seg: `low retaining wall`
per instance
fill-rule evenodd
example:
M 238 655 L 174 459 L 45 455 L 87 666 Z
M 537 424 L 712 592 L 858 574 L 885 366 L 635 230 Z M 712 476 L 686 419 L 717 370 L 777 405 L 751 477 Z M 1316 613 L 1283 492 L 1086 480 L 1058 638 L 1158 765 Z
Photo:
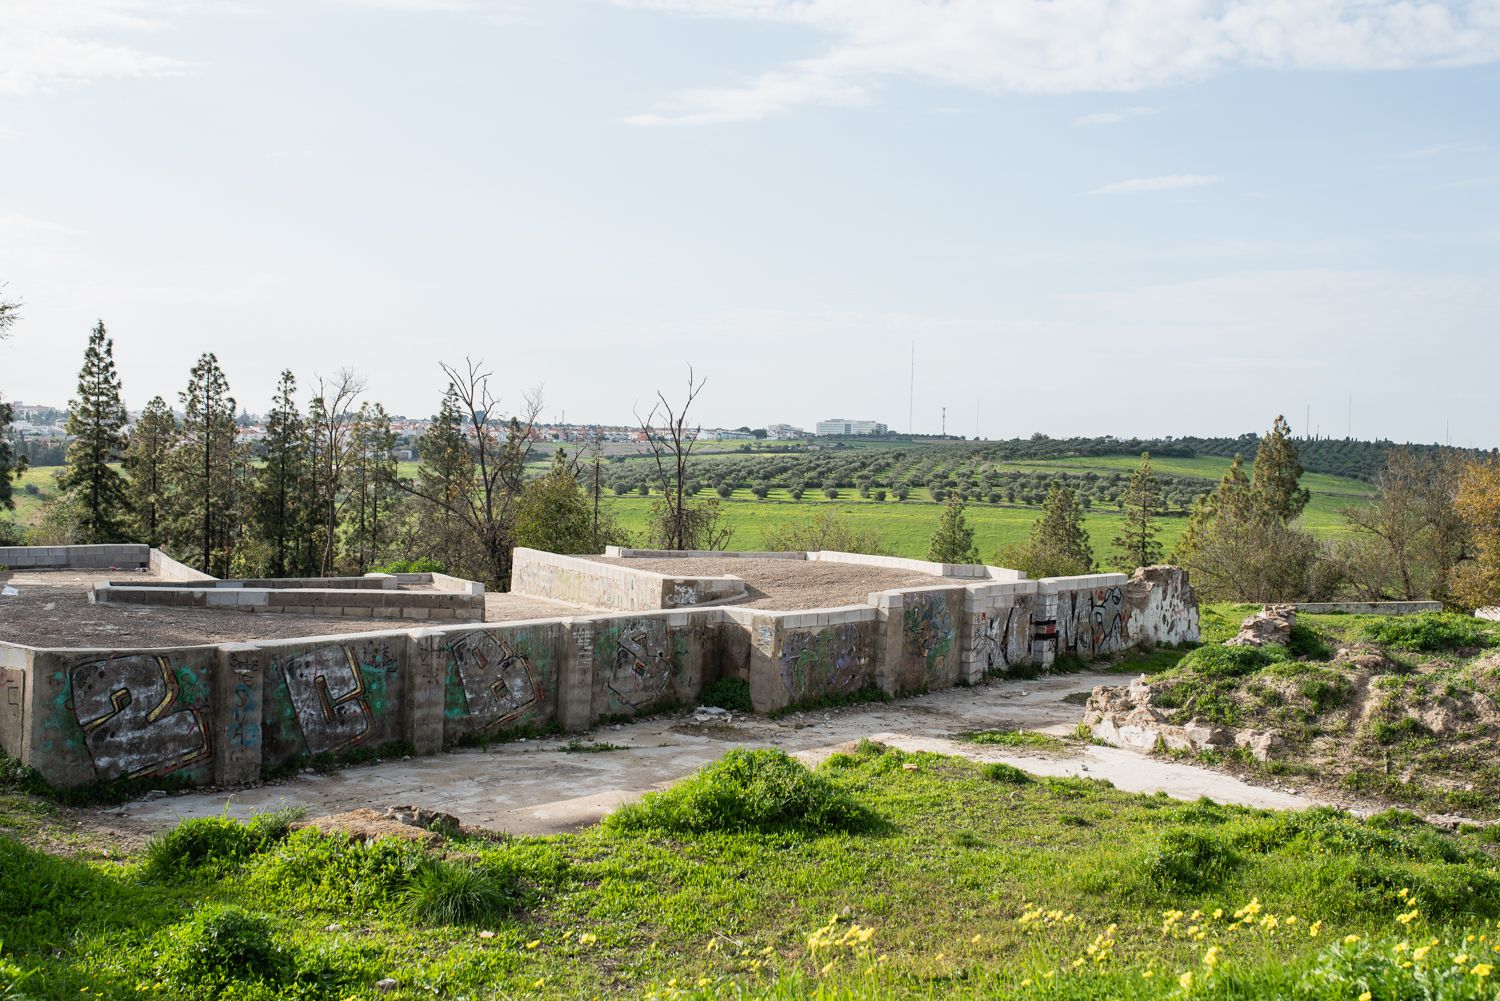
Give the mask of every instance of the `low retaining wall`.
M 106 544 L 45 547 L 0 547 L 0 565 L 13 570 L 59 569 L 144 569 L 151 565 L 153 551 L 148 546 L 135 544 Z
M 152 548 L 149 554 L 149 569 L 160 577 L 163 581 L 178 582 L 211 581 L 216 579 L 210 575 L 192 568 L 172 558 L 158 549 Z
M 485 603 L 482 585 L 475 585 L 479 590 L 404 590 L 395 576 L 375 577 L 196 581 L 189 584 L 156 581 L 96 583 L 90 593 L 90 602 L 160 606 L 209 608 L 256 613 L 273 613 L 349 617 L 385 617 L 430 620 L 484 621 Z
M 514 551 L 511 586 L 513 593 L 610 609 L 644 611 L 712 605 L 745 597 L 747 592 L 744 580 L 733 576 L 679 576 L 517 547 Z
M 1342 602 L 1296 603 L 1292 606 L 1299 612 L 1311 614 L 1336 614 L 1341 613 L 1356 614 L 1395 615 L 1440 612 L 1443 608 L 1442 603 L 1437 601 L 1392 601 L 1388 602 Z
M 528 728 L 582 730 L 601 720 L 630 717 L 697 700 L 705 688 L 724 677 L 748 681 L 753 707 L 762 712 L 873 688 L 899 695 L 975 682 L 1021 667 L 1046 666 L 1060 656 L 1097 657 L 1134 645 L 1197 639 L 1197 607 L 1183 570 L 1152 566 L 1134 574 L 948 584 L 876 593 L 865 606 L 779 612 L 728 606 L 612 613 L 522 622 L 447 625 L 329 637 L 142 650 L 60 650 L 0 644 L 0 745 L 59 787 L 133 776 L 179 775 L 197 784 L 244 784 L 315 755 L 338 755 L 402 740 L 424 755 L 458 743 Z M 205 595 L 236 597 L 257 589 L 227 586 L 198 589 Z

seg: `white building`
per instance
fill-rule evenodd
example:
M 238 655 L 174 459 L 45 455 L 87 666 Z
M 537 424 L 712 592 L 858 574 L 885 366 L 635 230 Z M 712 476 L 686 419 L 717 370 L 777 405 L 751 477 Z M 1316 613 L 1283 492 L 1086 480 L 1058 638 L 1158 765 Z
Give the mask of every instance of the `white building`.
M 824 436 L 884 435 L 890 430 L 886 424 L 864 420 L 851 420 L 840 418 L 818 421 L 816 428 L 816 435 Z
M 766 429 L 768 439 L 781 440 L 799 439 L 805 437 L 805 430 L 783 423 L 773 423 L 767 425 Z

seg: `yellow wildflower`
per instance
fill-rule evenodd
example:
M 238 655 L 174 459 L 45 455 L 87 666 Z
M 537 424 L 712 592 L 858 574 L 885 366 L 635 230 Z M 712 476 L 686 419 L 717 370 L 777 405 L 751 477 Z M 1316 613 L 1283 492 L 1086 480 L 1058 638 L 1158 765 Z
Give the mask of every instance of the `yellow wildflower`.
M 1481 963 L 1476 965 L 1469 971 L 1472 975 L 1482 978 L 1488 977 L 1493 973 L 1494 969 L 1493 964 Z

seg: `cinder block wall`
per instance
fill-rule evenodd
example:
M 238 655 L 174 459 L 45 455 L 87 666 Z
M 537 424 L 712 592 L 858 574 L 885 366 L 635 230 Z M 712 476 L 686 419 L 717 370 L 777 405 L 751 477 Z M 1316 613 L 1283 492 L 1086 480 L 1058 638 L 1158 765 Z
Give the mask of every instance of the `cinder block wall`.
M 582 730 L 602 719 L 630 717 L 694 701 L 721 676 L 747 680 L 754 708 L 763 712 L 874 687 L 895 695 L 940 689 L 1070 654 L 1090 659 L 1142 643 L 1180 642 L 1197 638 L 1197 604 L 1181 569 L 1155 566 L 1135 574 L 1004 582 L 991 580 L 878 593 L 866 605 L 793 612 L 726 607 L 623 613 L 521 622 L 452 625 L 290 640 L 142 650 L 38 650 L 0 642 L 0 745 L 60 787 L 125 777 L 177 775 L 197 784 L 244 784 L 318 754 L 336 757 L 402 740 L 424 755 L 461 742 L 528 728 Z
M 150 566 L 152 551 L 146 545 L 126 544 L 41 547 L 0 547 L 0 565 L 13 570 L 54 569 L 141 569 Z

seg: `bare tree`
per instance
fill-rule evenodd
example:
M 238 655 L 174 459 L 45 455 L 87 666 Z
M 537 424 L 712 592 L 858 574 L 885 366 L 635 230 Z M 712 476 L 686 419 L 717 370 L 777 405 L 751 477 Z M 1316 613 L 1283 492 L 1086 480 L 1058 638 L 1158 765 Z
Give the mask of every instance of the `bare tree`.
M 318 375 L 316 394 L 310 406 L 309 429 L 318 441 L 318 460 L 322 466 L 320 478 L 321 496 L 316 499 L 322 515 L 324 534 L 321 563 L 321 575 L 328 576 L 332 573 L 341 502 L 344 496 L 343 479 L 356 420 L 354 404 L 365 389 L 365 380 L 349 368 L 343 368 L 330 381 Z
M 656 401 L 651 410 L 643 419 L 637 410 L 636 415 L 655 466 L 659 490 L 666 504 L 662 528 L 668 548 L 679 550 L 687 548 L 691 519 L 686 505 L 685 486 L 687 466 L 698 436 L 698 428 L 688 428 L 688 412 L 706 383 L 706 379 L 697 380 L 690 365 L 686 397 L 679 406 L 674 406 L 660 389 L 656 395 Z M 665 424 L 659 432 L 656 426 L 659 420 Z
M 469 439 L 473 460 L 465 485 L 444 491 L 431 489 L 419 475 L 416 482 L 401 481 L 402 488 L 457 518 L 480 551 L 489 585 L 508 589 L 513 559 L 515 506 L 524 485 L 525 463 L 542 405 L 539 390 L 525 394 L 520 412 L 507 418 L 500 416 L 499 402 L 489 387 L 493 373 L 483 369 L 483 361 L 465 358 L 464 368 L 441 363 L 465 420 L 465 437 Z
M 6 300 L 0 297 L 0 340 L 4 340 L 8 336 L 10 329 L 19 317 L 19 309 L 23 304 L 17 300 Z M 0 293 L 4 293 L 5 283 L 0 283 Z

